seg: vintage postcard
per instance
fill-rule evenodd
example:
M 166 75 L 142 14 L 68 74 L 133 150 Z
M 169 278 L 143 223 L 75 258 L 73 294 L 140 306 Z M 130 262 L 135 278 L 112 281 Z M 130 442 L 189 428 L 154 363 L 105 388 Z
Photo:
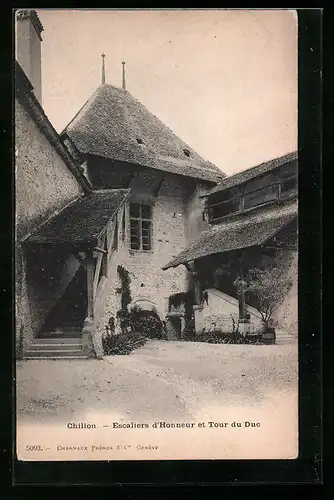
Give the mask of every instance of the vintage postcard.
M 15 11 L 15 177 L 16 203 L 15 287 L 16 325 L 16 454 L 20 461 L 239 459 L 294 459 L 298 457 L 298 191 L 297 100 L 298 18 L 294 10 L 96 10 L 20 9 Z

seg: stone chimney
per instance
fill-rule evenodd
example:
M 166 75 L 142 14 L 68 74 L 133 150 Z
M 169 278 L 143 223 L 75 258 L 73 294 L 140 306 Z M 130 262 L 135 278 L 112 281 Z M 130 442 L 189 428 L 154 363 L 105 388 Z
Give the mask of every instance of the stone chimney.
M 39 18 L 35 10 L 29 9 L 21 9 L 16 12 L 16 58 L 34 88 L 34 92 L 41 105 L 42 103 L 41 63 L 41 43 L 42 39 L 41 34 L 43 30 L 43 27 Z

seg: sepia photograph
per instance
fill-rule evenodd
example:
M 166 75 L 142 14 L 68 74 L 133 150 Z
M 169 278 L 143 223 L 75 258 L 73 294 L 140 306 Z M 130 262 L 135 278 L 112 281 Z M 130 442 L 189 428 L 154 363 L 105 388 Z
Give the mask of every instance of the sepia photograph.
M 15 329 L 16 381 L 16 454 L 19 461 L 298 459 L 298 12 L 286 9 L 150 9 L 18 9 L 14 11 L 15 47 Z

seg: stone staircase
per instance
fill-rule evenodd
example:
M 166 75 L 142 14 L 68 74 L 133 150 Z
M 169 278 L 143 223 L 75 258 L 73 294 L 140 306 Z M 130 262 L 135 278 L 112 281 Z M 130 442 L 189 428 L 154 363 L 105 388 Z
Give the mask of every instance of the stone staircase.
M 298 343 L 298 338 L 292 334 L 284 330 L 276 330 L 276 345 L 297 345 Z
M 28 346 L 24 353 L 24 359 L 50 359 L 54 360 L 65 359 L 86 359 L 87 357 L 84 353 L 82 348 L 81 331 L 77 329 L 58 330 L 49 332 L 44 332 L 34 339 Z

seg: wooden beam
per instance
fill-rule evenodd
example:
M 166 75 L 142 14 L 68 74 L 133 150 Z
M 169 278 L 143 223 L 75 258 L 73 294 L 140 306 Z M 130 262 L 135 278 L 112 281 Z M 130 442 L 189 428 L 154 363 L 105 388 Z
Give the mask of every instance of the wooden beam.
M 246 310 L 245 291 L 243 286 L 241 284 L 241 288 L 239 296 L 239 319 L 245 319 Z M 243 267 L 244 261 L 244 254 L 241 250 L 237 258 L 239 267 L 239 276 L 241 280 L 242 282 L 244 278 L 244 265 Z
M 269 249 L 280 250 L 285 250 L 290 251 L 290 250 L 294 251 L 297 250 L 297 245 L 295 246 L 284 246 L 280 244 L 276 245 L 278 246 L 261 245 L 261 248 Z
M 93 280 L 93 297 L 95 301 L 95 299 L 96 293 L 99 280 L 99 277 L 102 263 L 103 255 L 101 252 L 98 256 L 96 265 L 95 272 Z
M 191 275 L 192 271 L 191 267 L 190 267 L 188 262 L 185 262 L 184 265 L 189 273 L 190 273 Z
M 157 197 L 159 193 L 163 183 L 165 179 L 164 175 L 159 182 L 157 187 L 153 194 L 154 194 L 154 197 Z
M 94 249 L 92 250 L 99 252 L 103 254 L 107 254 L 108 253 L 107 250 L 103 249 L 99 247 L 94 247 Z
M 94 260 L 92 256 L 91 255 L 86 257 L 87 281 L 87 304 L 88 302 L 87 311 L 87 316 L 93 318 L 94 314 L 94 294 L 93 290 L 94 274 Z
M 129 188 L 132 181 L 134 177 L 136 172 L 135 172 L 131 174 L 130 175 L 130 176 L 128 181 L 125 187 L 128 188 Z
M 199 305 L 201 302 L 201 290 L 199 280 L 197 274 L 198 273 L 193 273 L 194 287 L 195 304 Z
M 116 224 L 114 220 L 113 222 L 114 222 L 112 226 L 111 230 L 109 234 L 109 241 L 107 241 L 107 246 L 108 244 L 107 251 L 109 259 L 113 250 L 114 237 Z
M 84 268 L 87 269 L 87 267 L 86 258 L 85 258 L 82 256 L 77 252 L 75 252 L 74 255 L 75 257 Z

